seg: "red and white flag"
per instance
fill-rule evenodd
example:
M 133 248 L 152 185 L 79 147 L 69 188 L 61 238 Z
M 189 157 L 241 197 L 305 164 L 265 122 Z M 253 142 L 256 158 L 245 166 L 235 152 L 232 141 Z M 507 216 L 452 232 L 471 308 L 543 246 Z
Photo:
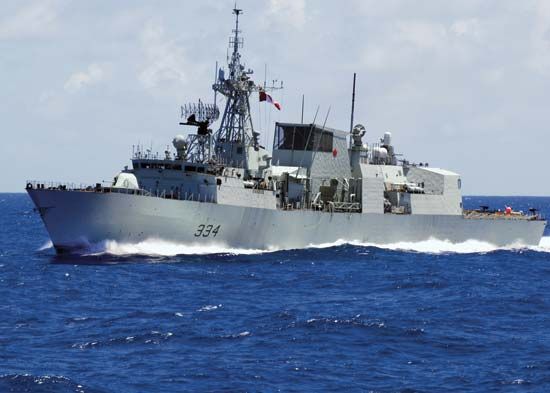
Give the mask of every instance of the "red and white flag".
M 279 110 L 281 110 L 281 106 L 279 102 L 275 100 L 268 94 L 264 91 L 260 91 L 259 94 L 259 100 L 260 102 L 265 101 L 272 104 Z

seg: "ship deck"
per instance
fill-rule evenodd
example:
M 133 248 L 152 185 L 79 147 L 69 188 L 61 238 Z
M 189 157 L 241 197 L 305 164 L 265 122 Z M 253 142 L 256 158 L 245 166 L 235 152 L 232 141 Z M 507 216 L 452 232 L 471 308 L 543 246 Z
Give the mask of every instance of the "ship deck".
M 140 196 L 186 201 L 191 201 L 217 204 L 216 200 L 205 195 L 189 193 L 176 193 L 164 190 L 156 192 L 140 189 L 131 189 L 114 187 L 100 183 L 93 185 L 88 185 L 58 182 L 36 181 L 27 181 L 26 186 L 26 190 L 46 190 L 63 192 L 106 193 L 117 193 Z M 542 221 L 546 220 L 539 214 L 526 214 L 514 211 L 510 213 L 499 211 L 464 210 L 463 214 L 463 218 L 471 220 L 513 220 Z M 329 209 L 326 213 L 351 213 L 360 214 L 361 212 L 357 205 L 352 208 L 344 210 L 338 209 Z M 305 209 L 295 209 L 284 206 L 280 210 L 295 210 L 297 211 Z M 383 214 L 403 214 L 387 212 Z M 308 210 L 322 210 L 313 208 Z

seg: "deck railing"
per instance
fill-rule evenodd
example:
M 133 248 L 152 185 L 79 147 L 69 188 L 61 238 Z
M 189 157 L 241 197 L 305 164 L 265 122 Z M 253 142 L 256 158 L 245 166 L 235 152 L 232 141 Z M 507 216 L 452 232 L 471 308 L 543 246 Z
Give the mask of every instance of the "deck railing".
M 155 197 L 165 199 L 184 200 L 209 203 L 216 203 L 216 195 L 210 193 L 206 194 L 183 192 L 176 192 L 173 190 L 156 190 L 134 189 L 115 187 L 110 183 L 105 182 L 92 185 L 50 181 L 41 181 L 31 180 L 26 182 L 26 190 L 33 190 L 67 191 L 78 192 L 85 192 L 106 194 L 107 193 L 116 193 L 141 196 L 150 197 Z M 102 185 L 106 183 L 110 185 Z

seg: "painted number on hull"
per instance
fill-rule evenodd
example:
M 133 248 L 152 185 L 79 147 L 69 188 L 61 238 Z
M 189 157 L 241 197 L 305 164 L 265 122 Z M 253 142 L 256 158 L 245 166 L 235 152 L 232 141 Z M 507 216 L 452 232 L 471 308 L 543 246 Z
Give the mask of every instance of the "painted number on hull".
M 196 237 L 208 237 L 213 236 L 211 237 L 216 237 L 221 226 L 222 225 L 219 225 L 215 226 L 210 224 L 208 225 L 202 224 L 198 226 L 197 230 L 194 235 Z

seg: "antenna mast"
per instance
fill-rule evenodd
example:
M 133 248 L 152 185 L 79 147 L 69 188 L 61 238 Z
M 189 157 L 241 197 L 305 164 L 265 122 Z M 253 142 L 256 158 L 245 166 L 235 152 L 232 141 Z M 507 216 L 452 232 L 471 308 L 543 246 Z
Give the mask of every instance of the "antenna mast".
M 350 134 L 353 129 L 354 115 L 355 98 L 356 80 L 356 73 L 354 73 L 353 75 L 353 79 L 352 98 L 351 114 L 350 129 Z
M 353 130 L 354 114 L 355 98 L 356 78 L 356 73 L 354 73 L 353 75 L 353 79 L 352 98 L 351 112 L 350 127 L 350 136 Z M 352 141 L 350 137 L 350 147 L 351 149 Z
M 301 115 L 301 124 L 303 124 L 304 110 L 304 104 L 305 96 L 303 93 L 302 98 Z
M 239 26 L 239 18 L 243 11 L 235 6 L 232 11 L 235 16 L 235 26 L 229 39 L 227 62 L 228 76 L 222 67 L 218 69 L 218 74 L 212 87 L 214 91 L 226 97 L 225 107 L 219 127 L 213 136 L 214 146 L 213 160 L 219 165 L 237 167 L 245 169 L 245 175 L 251 175 L 258 170 L 258 153 L 262 148 L 259 142 L 259 133 L 255 131 L 251 117 L 250 100 L 251 93 L 278 89 L 282 88 L 282 81 L 279 86 L 263 86 L 251 80 L 252 70 L 241 63 L 241 55 L 239 51 L 243 45 L 243 40 Z
M 235 16 L 235 27 L 229 40 L 229 46 L 232 51 L 231 56 L 227 58 L 229 74 L 227 79 L 224 72 L 221 68 L 213 87 L 214 91 L 224 95 L 227 99 L 220 126 L 214 135 L 215 149 L 215 158 L 220 164 L 241 167 L 247 169 L 248 165 L 248 148 L 253 147 L 256 151 L 259 146 L 258 138 L 259 134 L 254 129 L 250 113 L 250 105 L 249 98 L 252 93 L 260 89 L 250 78 L 253 71 L 244 67 L 241 63 L 241 57 L 239 50 L 243 45 L 243 40 L 240 36 L 239 23 L 239 17 L 243 11 L 235 7 L 232 12 Z

